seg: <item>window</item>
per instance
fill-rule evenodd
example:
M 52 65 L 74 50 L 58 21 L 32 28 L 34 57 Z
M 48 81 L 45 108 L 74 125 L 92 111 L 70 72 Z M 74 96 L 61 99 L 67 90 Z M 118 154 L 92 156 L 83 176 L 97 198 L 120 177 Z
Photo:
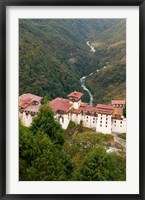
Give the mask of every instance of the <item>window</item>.
M 87 118 L 88 120 L 88 115 Z
M 122 127 L 122 125 L 119 126 Z
M 113 122 L 116 123 L 116 121 Z
M 107 125 L 106 126 L 107 128 Z
M 92 122 L 95 123 L 95 121 Z
M 101 119 L 102 121 L 102 116 Z
M 106 123 L 107 125 L 107 122 Z
M 95 118 L 92 119 L 95 120 Z
M 116 125 L 113 126 L 116 127 Z
M 99 122 L 102 123 L 102 121 Z
M 108 120 L 108 118 L 105 119 Z
M 120 124 L 122 124 L 122 121 L 120 121 Z
M 102 124 L 100 124 L 100 127 L 102 127 Z
M 85 121 L 88 122 L 88 120 Z

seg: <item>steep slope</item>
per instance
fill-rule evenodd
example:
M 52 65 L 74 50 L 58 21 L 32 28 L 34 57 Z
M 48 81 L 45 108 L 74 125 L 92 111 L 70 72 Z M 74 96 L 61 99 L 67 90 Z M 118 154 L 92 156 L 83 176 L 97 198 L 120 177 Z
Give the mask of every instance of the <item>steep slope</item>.
M 19 22 L 19 67 L 19 81 L 20 94 L 30 92 L 39 95 L 43 96 L 47 95 L 51 99 L 57 97 L 65 97 L 70 92 L 76 90 L 82 91 L 80 84 L 79 78 L 82 76 L 91 72 L 98 68 L 98 56 L 90 52 L 85 42 L 99 35 L 103 31 L 107 29 L 120 21 L 119 19 L 101 19 L 99 20 L 93 19 L 39 19 L 20 19 Z M 87 101 L 87 94 L 86 99 Z
M 102 33 L 99 37 L 92 41 L 91 40 L 91 45 L 95 47 L 96 51 L 95 54 L 96 56 L 99 60 L 99 66 L 100 70 L 93 73 L 93 75 L 88 77 L 86 81 L 87 86 L 90 90 L 92 93 L 94 97 L 94 104 L 99 103 L 108 103 L 112 99 L 125 99 L 126 97 L 126 21 L 124 20 L 119 23 L 113 26 L 107 30 Z

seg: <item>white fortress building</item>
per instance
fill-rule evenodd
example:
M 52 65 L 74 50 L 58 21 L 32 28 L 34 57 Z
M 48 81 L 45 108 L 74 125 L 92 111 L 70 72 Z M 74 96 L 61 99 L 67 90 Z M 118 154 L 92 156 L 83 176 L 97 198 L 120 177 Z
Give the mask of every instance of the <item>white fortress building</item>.
M 123 115 L 123 109 L 125 106 L 125 101 L 123 100 L 112 100 L 110 104 L 110 105 L 103 104 L 99 104 L 95 107 L 90 106 L 88 103 L 81 102 L 81 98 L 84 94 L 80 92 L 72 92 L 67 96 L 68 98 L 67 99 L 61 98 L 56 98 L 53 100 L 49 102 L 50 108 L 51 106 L 53 113 L 54 111 L 54 116 L 56 119 L 61 125 L 63 129 L 67 129 L 68 126 L 71 120 L 72 121 L 79 125 L 81 121 L 83 125 L 85 127 L 91 128 L 97 132 L 100 132 L 106 134 L 110 134 L 114 132 L 119 133 L 125 133 L 126 131 L 126 119 Z M 42 97 L 37 96 L 30 94 L 24 94 L 19 97 L 19 114 L 23 124 L 26 126 L 30 126 L 31 125 L 33 116 L 37 115 L 37 113 L 41 104 Z M 24 102 L 26 98 L 26 103 L 24 103 Z M 29 97 L 28 99 L 25 97 Z
M 39 96 L 34 95 L 29 93 L 25 94 L 24 94 L 19 97 L 19 117 L 21 120 L 22 124 L 28 127 L 31 125 L 33 117 L 37 115 L 38 112 L 41 105 L 41 101 L 43 98 Z

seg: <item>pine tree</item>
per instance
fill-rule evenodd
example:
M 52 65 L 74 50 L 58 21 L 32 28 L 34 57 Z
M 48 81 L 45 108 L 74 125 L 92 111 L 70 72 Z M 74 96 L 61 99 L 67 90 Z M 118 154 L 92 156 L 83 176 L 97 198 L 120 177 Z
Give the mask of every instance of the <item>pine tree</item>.
M 38 131 L 40 131 L 46 133 L 54 144 L 60 147 L 64 142 L 64 133 L 63 129 L 62 129 L 60 124 L 58 123 L 54 117 L 54 115 L 50 107 L 49 108 L 48 100 L 47 102 L 45 101 L 44 105 L 42 105 L 38 114 L 34 119 L 32 123 L 31 130 L 35 135 Z

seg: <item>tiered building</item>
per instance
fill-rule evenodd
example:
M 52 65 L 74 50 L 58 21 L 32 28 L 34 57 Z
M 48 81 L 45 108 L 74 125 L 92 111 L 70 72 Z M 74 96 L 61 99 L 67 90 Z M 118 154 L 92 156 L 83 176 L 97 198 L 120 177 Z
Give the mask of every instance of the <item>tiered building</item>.
M 105 134 L 110 134 L 113 132 L 123 133 L 126 132 L 126 119 L 123 115 L 123 109 L 125 105 L 125 101 L 121 100 L 112 100 L 110 104 L 111 105 L 99 104 L 95 107 L 93 107 L 81 101 L 81 98 L 84 94 L 80 92 L 72 92 L 67 96 L 68 98 L 67 99 L 61 98 L 57 98 L 49 102 L 49 104 L 53 111 L 55 117 L 61 125 L 63 129 L 67 129 L 68 126 L 71 120 L 72 121 L 79 125 L 81 121 L 82 122 L 84 127 L 92 128 L 93 129 L 97 132 L 101 132 Z M 31 94 L 25 94 L 21 96 L 20 95 L 19 100 L 20 116 L 24 125 L 29 126 L 31 125 L 32 119 L 33 116 L 36 115 L 39 109 L 42 98 L 34 95 L 32 95 L 31 101 L 27 102 L 31 102 L 28 106 L 23 108 L 21 104 L 22 100 L 27 100 L 27 96 L 31 96 Z M 23 101 L 24 105 L 26 104 Z
M 19 97 L 19 117 L 24 125 L 28 127 L 31 125 L 33 117 L 37 115 L 38 112 L 41 105 L 41 102 L 43 98 L 39 96 L 38 96 L 28 93 L 29 94 L 24 94 Z

